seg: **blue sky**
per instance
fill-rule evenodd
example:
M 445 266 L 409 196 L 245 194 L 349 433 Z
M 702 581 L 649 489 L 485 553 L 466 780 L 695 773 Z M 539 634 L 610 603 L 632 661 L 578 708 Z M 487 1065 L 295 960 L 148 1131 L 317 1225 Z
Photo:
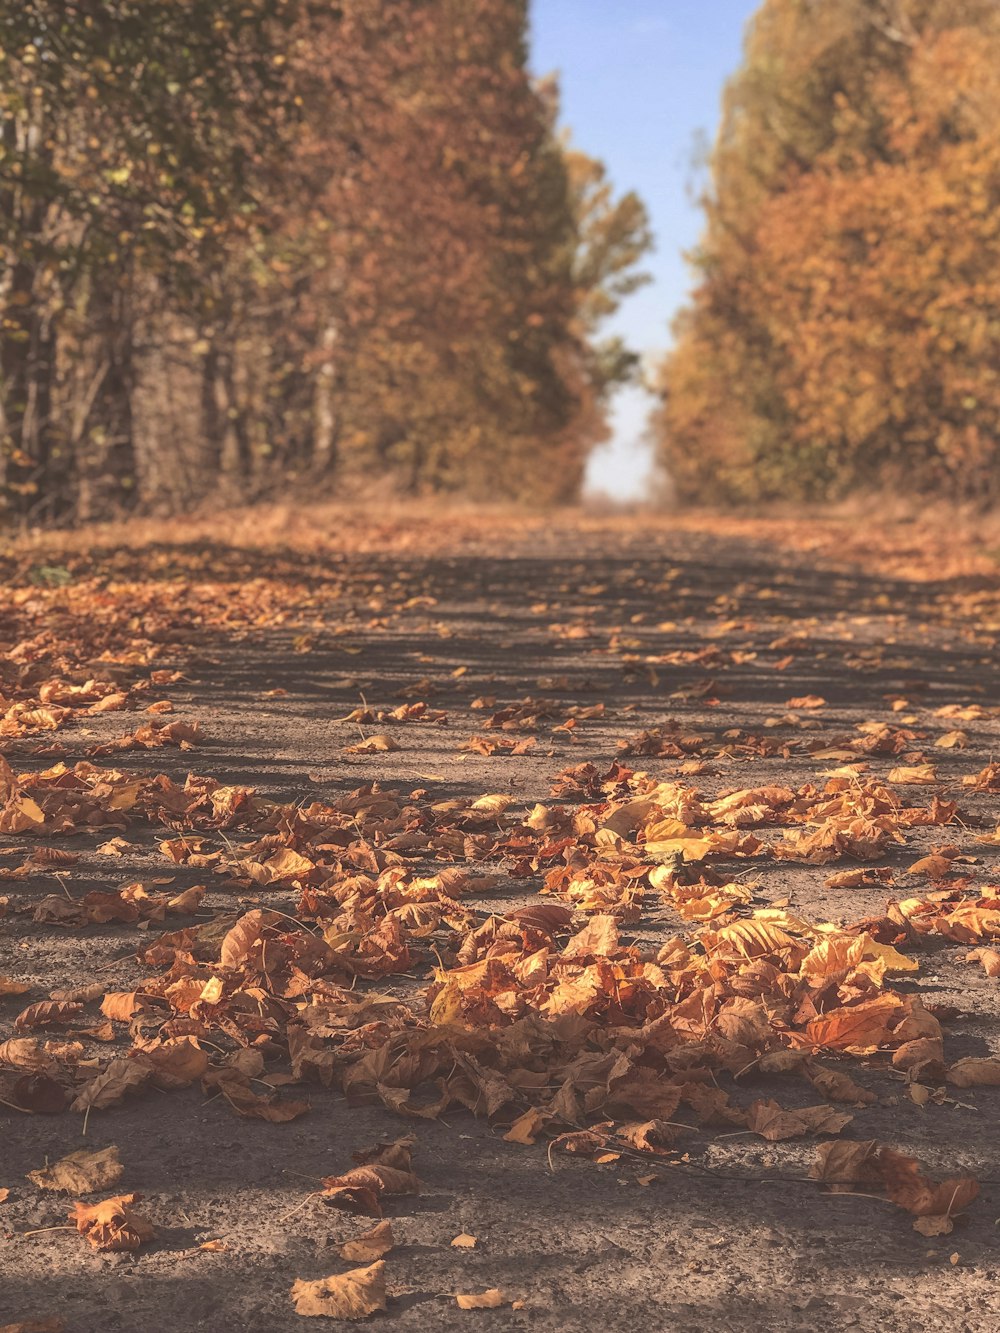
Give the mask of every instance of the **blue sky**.
M 637 350 L 654 357 L 669 345 L 668 322 L 683 300 L 690 278 L 681 254 L 698 239 L 701 217 L 690 195 L 698 135 L 714 136 L 724 80 L 739 65 L 743 28 L 760 0 L 532 0 L 532 61 L 535 73 L 559 72 L 562 90 L 563 119 L 580 148 L 603 159 L 618 190 L 637 189 L 650 211 L 658 248 L 646 264 L 655 281 L 628 300 L 615 324 Z M 589 473 L 591 487 L 624 497 L 642 495 L 648 470 L 648 456 L 640 441 L 650 401 L 639 389 L 620 392 L 614 410 L 615 440 L 595 455 Z

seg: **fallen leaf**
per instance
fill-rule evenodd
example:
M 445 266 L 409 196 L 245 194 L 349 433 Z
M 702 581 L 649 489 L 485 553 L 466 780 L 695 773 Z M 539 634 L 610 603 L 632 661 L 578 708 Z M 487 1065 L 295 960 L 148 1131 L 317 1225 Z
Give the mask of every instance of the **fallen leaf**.
M 503 1136 L 506 1141 L 530 1145 L 534 1144 L 549 1118 L 537 1109 L 532 1108 L 520 1115 L 513 1123 L 507 1133 Z
M 1000 1059 L 980 1058 L 970 1057 L 958 1061 L 949 1068 L 946 1076 L 948 1082 L 957 1087 L 965 1088 L 981 1086 L 1000 1086 Z
M 357 1320 L 386 1309 L 385 1263 L 379 1260 L 370 1265 L 341 1275 L 335 1275 L 313 1281 L 297 1279 L 290 1290 L 296 1313 L 305 1316 L 322 1316 L 336 1319 Z
M 153 1238 L 154 1232 L 152 1224 L 135 1212 L 132 1206 L 143 1197 L 139 1194 L 129 1194 L 111 1198 L 92 1205 L 77 1202 L 69 1215 L 70 1221 L 74 1222 L 79 1233 L 85 1236 L 93 1247 L 100 1251 L 134 1251 Z
M 390 735 L 382 733 L 374 735 L 361 742 L 347 747 L 347 753 L 364 754 L 399 751 L 402 747 Z
M 337 1249 L 341 1258 L 353 1262 L 371 1262 L 381 1258 L 393 1248 L 395 1241 L 390 1222 L 386 1220 L 378 1223 L 374 1228 L 353 1240 L 342 1243 Z
M 758 1100 L 752 1104 L 747 1113 L 747 1125 L 751 1131 L 772 1142 L 776 1142 L 811 1134 L 837 1134 L 854 1118 L 848 1113 L 837 1111 L 828 1106 L 817 1106 L 786 1111 L 774 1100 Z
M 70 1154 L 47 1167 L 28 1173 L 28 1178 L 40 1188 L 64 1193 L 84 1194 L 106 1189 L 116 1183 L 124 1173 L 124 1168 L 119 1160 L 118 1149 L 114 1144 L 97 1150 L 82 1149 Z
M 455 1294 L 455 1301 L 462 1310 L 484 1309 L 497 1309 L 510 1302 L 499 1289 L 491 1289 L 477 1294 Z

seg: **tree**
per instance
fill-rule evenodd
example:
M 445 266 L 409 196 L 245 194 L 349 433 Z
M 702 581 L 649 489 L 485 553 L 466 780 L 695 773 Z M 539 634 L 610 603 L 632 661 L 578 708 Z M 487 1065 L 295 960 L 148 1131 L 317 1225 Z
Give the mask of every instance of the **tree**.
M 326 355 L 320 397 L 329 407 L 315 434 L 320 464 L 393 477 L 405 490 L 459 490 L 481 496 L 568 498 L 577 492 L 587 454 L 602 430 L 598 402 L 630 366 L 620 349 L 599 353 L 590 341 L 601 322 L 636 281 L 630 272 L 649 242 L 645 213 L 634 195 L 614 203 L 600 165 L 565 151 L 555 131 L 557 104 L 552 85 L 535 86 L 528 72 L 524 0 L 441 0 L 429 5 L 351 0 L 323 62 L 345 123 L 347 150 L 328 141 L 328 113 L 320 102 L 306 153 L 337 165 L 330 168 L 321 211 L 329 219 L 326 312 L 319 317 Z
M 69 502 L 70 480 L 102 398 L 121 398 L 129 371 L 129 350 L 101 333 L 129 322 L 122 306 L 145 272 L 182 299 L 192 299 L 218 251 L 246 227 L 255 202 L 248 190 L 248 161 L 269 144 L 285 107 L 281 36 L 296 15 L 288 0 L 0 0 L 0 292 L 4 309 L 0 353 L 6 492 L 26 510 L 56 512 Z M 84 342 L 100 344 L 67 413 L 59 414 L 60 338 L 70 328 L 77 372 Z M 120 453 L 104 461 L 120 471 L 130 466 Z
M 183 506 L 221 485 L 223 499 L 253 496 L 277 484 L 338 486 L 354 476 L 402 491 L 456 491 L 482 497 L 565 499 L 576 495 L 590 448 L 603 435 L 607 394 L 635 368 L 627 348 L 601 340 L 600 325 L 640 280 L 634 268 L 650 241 L 645 213 L 634 194 L 616 200 L 599 164 L 567 148 L 557 133 L 555 88 L 534 82 L 527 67 L 526 0 L 121 0 L 0 0 L 0 107 L 4 114 L 0 292 L 6 312 L 0 360 L 6 492 L 12 508 L 35 517 L 98 512 L 125 498 Z
M 705 237 L 696 259 L 701 281 L 676 330 L 675 347 L 661 371 L 662 405 L 656 420 L 662 456 L 684 495 L 829 495 L 883 483 L 981 496 L 997 488 L 997 359 L 1000 324 L 994 317 L 1000 268 L 995 202 L 1000 181 L 1000 14 L 984 0 L 897 0 L 835 4 L 825 0 L 768 0 L 749 31 L 744 66 L 727 92 L 722 127 L 713 158 Z

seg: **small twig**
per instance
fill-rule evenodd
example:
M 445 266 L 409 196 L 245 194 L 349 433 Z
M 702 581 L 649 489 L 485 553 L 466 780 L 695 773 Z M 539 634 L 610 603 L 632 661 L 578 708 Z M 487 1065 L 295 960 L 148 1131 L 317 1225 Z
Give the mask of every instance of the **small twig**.
M 279 1224 L 282 1223 L 299 1211 L 308 1203 L 312 1200 L 321 1196 L 321 1191 L 313 1191 L 290 1210 L 278 1218 L 275 1223 Z

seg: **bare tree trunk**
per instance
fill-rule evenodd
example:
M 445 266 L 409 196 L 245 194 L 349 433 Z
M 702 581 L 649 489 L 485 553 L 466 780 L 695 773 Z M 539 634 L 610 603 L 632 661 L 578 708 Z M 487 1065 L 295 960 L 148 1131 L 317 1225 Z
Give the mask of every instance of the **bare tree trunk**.
M 248 439 L 237 398 L 234 377 L 234 359 L 230 348 L 222 338 L 214 337 L 203 360 L 202 409 L 206 441 L 217 472 L 242 487 L 249 479 L 251 459 Z
M 83 371 L 74 377 L 65 412 L 69 420 L 69 439 L 77 480 L 77 514 L 82 519 L 118 514 L 133 504 L 136 497 L 136 456 L 134 434 L 134 317 L 131 281 L 122 273 L 96 293 L 86 293 L 78 313 L 84 335 L 74 358 Z
M 330 473 L 336 465 L 337 421 L 334 404 L 335 374 L 335 360 L 334 355 L 337 339 L 336 325 L 331 321 L 324 329 L 321 340 L 322 360 L 315 377 L 313 459 L 317 470 L 324 473 Z

